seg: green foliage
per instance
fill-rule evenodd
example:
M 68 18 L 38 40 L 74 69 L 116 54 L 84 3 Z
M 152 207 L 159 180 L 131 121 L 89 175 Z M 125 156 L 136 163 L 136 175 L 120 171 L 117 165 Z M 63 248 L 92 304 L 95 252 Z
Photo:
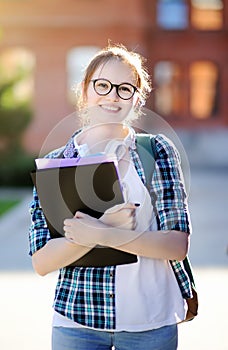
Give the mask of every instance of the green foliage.
M 34 157 L 28 154 L 22 149 L 21 149 L 19 145 L 14 145 L 14 147 L 10 148 L 5 152 L 0 152 L 0 186 L 32 186 L 30 175 L 30 171 L 34 168 Z
M 0 180 L 0 186 L 22 186 L 31 185 L 30 177 L 29 172 L 33 166 L 33 157 L 27 154 L 23 149 L 21 145 L 21 138 L 25 129 L 28 125 L 31 120 L 32 116 L 31 109 L 27 106 L 21 106 L 17 108 L 8 109 L 0 108 Z
M 0 136 L 10 139 L 10 138 L 14 137 L 18 139 L 29 124 L 32 118 L 32 112 L 31 108 L 27 105 L 26 104 L 18 107 L 6 108 L 8 109 L 0 107 Z
M 18 200 L 0 200 L 0 216 L 5 213 L 11 209 L 16 205 L 20 203 L 20 201 Z
M 4 73 L 1 77 L 0 86 L 0 186 L 22 186 L 31 185 L 30 175 L 29 173 L 33 166 L 33 157 L 27 154 L 21 145 L 21 139 L 25 130 L 31 121 L 33 113 L 32 111 L 30 99 L 26 94 L 20 94 L 20 87 L 23 91 L 23 83 L 31 73 L 19 67 L 19 68 L 14 75 L 7 79 Z M 2 67 L 0 67 L 0 71 L 3 73 Z

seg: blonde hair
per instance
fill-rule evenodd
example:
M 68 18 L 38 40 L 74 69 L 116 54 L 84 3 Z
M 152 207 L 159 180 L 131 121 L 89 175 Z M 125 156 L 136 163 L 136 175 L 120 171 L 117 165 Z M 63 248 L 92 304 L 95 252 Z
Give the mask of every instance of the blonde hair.
M 78 110 L 82 118 L 85 119 L 83 111 L 84 111 L 86 105 L 85 101 L 85 97 L 87 93 L 88 86 L 92 77 L 94 73 L 101 65 L 106 63 L 111 60 L 115 59 L 120 61 L 126 64 L 131 68 L 135 78 L 135 84 L 138 89 L 139 93 L 139 101 L 136 107 L 137 112 L 134 118 L 131 117 L 131 120 L 137 118 L 140 114 L 141 108 L 145 103 L 151 90 L 151 84 L 150 77 L 144 64 L 145 60 L 141 55 L 133 51 L 129 51 L 126 47 L 121 44 L 115 45 L 109 45 L 98 52 L 97 52 L 88 65 L 85 70 L 84 73 L 83 83 L 80 88 L 76 89 L 77 99 L 77 104 Z

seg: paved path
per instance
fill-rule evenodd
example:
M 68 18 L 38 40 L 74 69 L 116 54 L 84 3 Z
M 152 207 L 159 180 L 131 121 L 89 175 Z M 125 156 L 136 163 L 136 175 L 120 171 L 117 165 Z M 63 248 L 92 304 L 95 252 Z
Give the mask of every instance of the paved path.
M 199 171 L 192 171 L 190 203 L 193 225 L 193 232 L 190 255 L 194 269 L 200 305 L 198 317 L 193 321 L 179 326 L 179 350 L 228 350 L 228 323 L 227 319 L 228 311 L 228 257 L 226 251 L 228 243 L 228 234 L 227 230 L 228 224 L 227 206 L 228 190 L 228 175 L 224 172 L 209 172 Z M 38 276 L 32 271 L 31 260 L 28 256 L 28 249 L 27 234 L 30 221 L 28 213 L 28 204 L 31 199 L 30 193 L 22 192 L 23 202 L 0 220 L 0 291 L 1 295 L 0 302 L 0 350 L 7 350 L 50 350 L 50 336 L 52 312 L 51 308 L 56 278 L 56 273 L 43 277 Z M 0 190 L 0 197 L 8 195 Z

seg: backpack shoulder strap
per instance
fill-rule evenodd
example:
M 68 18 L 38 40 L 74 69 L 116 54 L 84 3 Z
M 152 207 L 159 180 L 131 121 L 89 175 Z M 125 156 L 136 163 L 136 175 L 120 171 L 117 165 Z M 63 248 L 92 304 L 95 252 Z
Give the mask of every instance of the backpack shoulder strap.
M 153 174 L 155 168 L 156 154 L 155 142 L 155 138 L 153 135 L 145 134 L 138 134 L 136 135 L 136 139 L 137 151 L 139 156 L 144 170 L 146 181 L 146 185 L 149 190 L 149 186 L 150 187 Z
M 183 260 L 183 262 L 185 271 L 186 271 L 189 277 L 191 284 L 192 285 L 195 287 L 195 283 L 193 275 L 192 270 L 191 264 L 189 259 L 188 256 Z
M 145 174 L 146 181 L 146 185 L 149 191 L 153 174 L 155 167 L 155 162 L 157 158 L 155 143 L 155 138 L 153 135 L 143 134 L 137 134 L 136 137 L 137 149 Z M 197 295 L 195 288 L 195 283 L 190 262 L 187 255 L 183 261 L 184 268 L 189 278 L 193 295 L 193 299 L 187 299 L 197 301 L 191 304 L 192 311 L 190 308 L 188 305 L 189 310 L 192 312 L 191 317 L 189 320 L 193 318 L 197 315 L 198 304 L 198 300 Z M 172 264 L 171 265 L 173 268 Z

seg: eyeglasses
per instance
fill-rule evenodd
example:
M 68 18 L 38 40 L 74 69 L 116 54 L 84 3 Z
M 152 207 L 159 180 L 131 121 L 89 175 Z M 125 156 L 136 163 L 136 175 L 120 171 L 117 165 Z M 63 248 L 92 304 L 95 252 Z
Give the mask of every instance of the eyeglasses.
M 132 98 L 134 94 L 137 90 L 137 87 L 129 83 L 113 84 L 108 80 L 106 79 L 95 79 L 90 81 L 94 82 L 93 83 L 93 87 L 96 93 L 101 96 L 105 96 L 109 94 L 115 86 L 117 94 L 120 98 L 124 100 L 128 100 Z

